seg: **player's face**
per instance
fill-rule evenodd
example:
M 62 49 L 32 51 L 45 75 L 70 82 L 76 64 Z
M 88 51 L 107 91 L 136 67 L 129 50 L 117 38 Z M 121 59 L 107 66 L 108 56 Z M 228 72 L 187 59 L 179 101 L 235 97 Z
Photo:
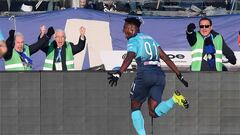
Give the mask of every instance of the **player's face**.
M 210 33 L 212 29 L 212 26 L 211 26 L 209 21 L 207 20 L 202 20 L 200 23 L 200 27 L 199 25 L 200 29 L 200 33 L 204 36 L 208 36 Z
M 23 51 L 24 43 L 24 37 L 20 36 L 16 36 L 15 39 L 15 44 L 14 49 L 18 51 L 18 52 L 22 52 Z
M 58 31 L 60 32 L 56 32 L 55 35 L 55 40 L 56 42 L 58 47 L 62 47 L 64 44 L 65 40 L 65 36 L 64 32 Z
M 125 35 L 126 39 L 128 39 L 134 35 L 133 26 L 133 25 L 126 23 L 125 23 L 123 27 L 123 31 Z

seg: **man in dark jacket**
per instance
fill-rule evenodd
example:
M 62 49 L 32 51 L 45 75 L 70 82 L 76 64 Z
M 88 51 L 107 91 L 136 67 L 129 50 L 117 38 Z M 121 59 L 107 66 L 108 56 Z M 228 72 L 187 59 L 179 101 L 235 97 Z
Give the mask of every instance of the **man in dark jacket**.
M 80 31 L 80 35 L 79 40 L 77 45 L 75 45 L 72 43 L 65 40 L 66 38 L 65 33 L 64 31 L 60 29 L 55 31 L 55 40 L 52 42 L 46 44 L 41 50 L 46 53 L 46 57 L 45 62 L 43 69 L 44 70 L 52 70 L 57 71 L 55 70 L 64 71 L 75 70 L 74 65 L 74 59 L 73 55 L 77 54 L 77 53 L 82 51 L 85 47 L 86 37 L 85 38 L 85 33 L 86 29 L 83 27 L 81 27 L 79 31 Z
M 191 71 L 223 71 L 224 66 L 222 62 L 223 61 L 222 59 L 223 55 L 227 58 L 229 63 L 234 64 L 232 65 L 236 64 L 236 58 L 233 51 L 228 47 L 223 38 L 222 35 L 221 35 L 213 30 L 212 21 L 208 18 L 201 18 L 199 22 L 200 31 L 194 31 L 196 27 L 194 23 L 190 23 L 187 28 L 186 34 L 188 42 L 192 49 L 192 56 Z

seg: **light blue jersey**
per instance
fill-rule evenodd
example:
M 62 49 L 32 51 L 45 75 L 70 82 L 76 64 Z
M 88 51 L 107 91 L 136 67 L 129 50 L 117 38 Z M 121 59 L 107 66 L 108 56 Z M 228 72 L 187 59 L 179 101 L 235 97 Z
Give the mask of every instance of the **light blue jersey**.
M 3 41 L 4 39 L 4 37 L 0 29 L 0 41 Z
M 136 55 L 136 59 L 137 63 L 142 63 L 146 61 L 159 61 L 159 59 L 158 46 L 161 46 L 150 36 L 142 33 L 138 33 L 135 37 L 133 37 L 128 40 L 127 51 L 128 52 L 134 52 Z

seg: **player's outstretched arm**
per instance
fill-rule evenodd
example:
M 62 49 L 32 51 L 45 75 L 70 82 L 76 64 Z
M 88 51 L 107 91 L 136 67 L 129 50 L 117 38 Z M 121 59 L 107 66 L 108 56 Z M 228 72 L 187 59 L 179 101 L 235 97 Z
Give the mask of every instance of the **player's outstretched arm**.
M 188 82 L 184 80 L 184 79 L 181 73 L 176 66 L 172 61 L 161 48 L 162 47 L 158 47 L 159 54 L 161 59 L 165 62 L 172 71 L 176 73 L 176 75 L 180 81 L 184 84 L 185 87 L 188 87 Z
M 121 66 L 120 71 L 122 74 L 125 70 L 126 72 L 126 70 L 131 63 L 132 61 L 136 56 L 137 55 L 133 52 L 127 52 L 127 55 L 123 62 Z
M 168 66 L 172 71 L 176 73 L 177 76 L 178 74 L 179 76 L 180 72 L 177 68 L 176 66 L 172 61 L 161 48 L 162 47 L 158 47 L 158 52 L 159 50 L 160 57 Z
M 126 57 L 123 62 L 120 68 L 121 69 L 116 71 L 110 72 L 108 72 L 109 77 L 108 78 L 110 86 L 117 86 L 117 83 L 119 79 L 120 78 L 122 73 L 126 70 L 131 63 L 134 58 L 135 58 L 136 54 L 133 52 L 128 52 Z

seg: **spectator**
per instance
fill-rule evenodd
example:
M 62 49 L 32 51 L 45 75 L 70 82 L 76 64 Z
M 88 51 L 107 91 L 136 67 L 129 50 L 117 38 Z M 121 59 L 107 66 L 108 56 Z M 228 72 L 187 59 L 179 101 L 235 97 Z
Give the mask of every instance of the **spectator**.
M 226 8 L 226 10 L 231 10 L 232 6 L 232 0 L 225 0 Z
M 65 41 L 66 38 L 65 33 L 62 29 L 56 30 L 55 36 L 55 40 L 48 45 L 48 43 L 46 43 L 42 50 L 46 55 L 45 63 L 43 69 L 44 70 L 55 70 L 53 71 L 59 70 L 61 71 L 74 70 L 74 59 L 73 55 L 74 55 L 83 50 L 85 46 L 86 39 L 85 34 L 86 29 L 83 27 L 81 27 L 80 30 L 80 35 L 79 40 L 77 45 L 74 45 L 73 43 Z
M 87 4 L 86 0 L 79 0 L 79 7 L 81 8 L 85 8 Z
M 113 12 L 117 11 L 116 8 L 116 4 L 112 1 L 114 0 L 104 0 L 101 2 L 97 2 L 96 5 L 96 9 L 101 11 L 108 12 Z
M 112 1 L 114 0 L 104 0 L 103 3 L 103 7 L 104 7 L 103 11 L 106 12 L 112 12 L 116 11 L 116 4 Z
M 5 44 L 4 38 L 1 32 L 0 30 L 0 59 L 7 51 L 6 42 Z
M 129 0 L 130 9 L 130 13 L 128 14 L 137 15 L 141 15 L 142 13 L 142 8 L 144 1 L 142 0 Z
M 0 58 L 2 58 L 2 57 L 7 51 L 7 49 L 5 41 L 0 39 Z
M 118 1 L 114 4 L 116 4 L 116 10 L 119 12 L 125 13 L 129 13 L 130 11 L 130 6 L 128 2 L 120 1 Z
M 87 3 L 85 7 L 85 8 L 92 9 L 96 9 L 96 7 L 95 2 L 91 1 L 87 1 Z
M 200 30 L 195 32 L 196 31 L 194 31 L 196 27 L 194 23 L 190 23 L 187 27 L 186 35 L 190 46 L 191 46 L 192 50 L 192 57 L 191 70 L 194 71 L 223 71 L 223 67 L 222 58 L 224 54 L 225 56 L 232 65 L 236 64 L 236 58 L 233 51 L 228 47 L 223 38 L 220 34 L 214 31 L 213 28 L 211 19 L 204 17 L 199 20 L 199 24 Z
M 5 70 L 11 71 L 15 71 L 32 70 L 32 60 L 30 57 L 31 55 L 35 53 L 43 46 L 45 42 L 49 41 L 50 37 L 54 34 L 54 31 L 52 27 L 50 27 L 46 35 L 35 43 L 29 46 L 30 45 L 25 44 L 24 38 L 23 34 L 22 34 L 18 32 L 15 33 L 15 30 L 10 30 L 9 32 L 9 36 L 6 42 L 7 46 L 7 51 L 5 55 L 3 55 L 5 62 Z
M 95 9 L 95 3 L 91 1 L 85 0 L 72 0 L 72 7 L 75 8 L 84 8 L 91 9 Z

